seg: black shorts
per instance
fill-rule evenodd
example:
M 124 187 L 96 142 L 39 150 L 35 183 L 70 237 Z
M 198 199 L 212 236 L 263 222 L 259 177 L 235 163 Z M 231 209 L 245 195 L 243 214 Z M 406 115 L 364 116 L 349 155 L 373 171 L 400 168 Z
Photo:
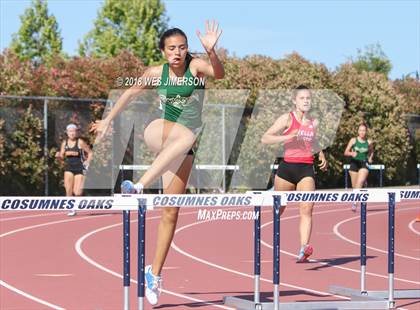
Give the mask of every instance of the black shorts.
M 75 175 L 81 174 L 83 175 L 85 174 L 85 170 L 83 169 L 72 170 L 68 170 L 66 169 L 65 171 L 73 173 Z
M 350 164 L 350 168 L 349 170 L 354 172 L 358 172 L 361 168 L 369 169 L 368 162 L 363 160 L 361 160 L 351 159 Z
M 283 161 L 279 165 L 276 175 L 281 178 L 287 181 L 296 185 L 300 182 L 303 178 L 308 177 L 315 179 L 315 174 L 313 164 L 301 163 L 290 163 Z
M 67 159 L 66 162 L 64 169 L 64 171 L 67 171 L 72 173 L 75 175 L 80 174 L 84 174 L 85 169 L 84 168 L 82 161 L 80 159 L 76 159 L 76 161 L 73 157 L 73 159 Z

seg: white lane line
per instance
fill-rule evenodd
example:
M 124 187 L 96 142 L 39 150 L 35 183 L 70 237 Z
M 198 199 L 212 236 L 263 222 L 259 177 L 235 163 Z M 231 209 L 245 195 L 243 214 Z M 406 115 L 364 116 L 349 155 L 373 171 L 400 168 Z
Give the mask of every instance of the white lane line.
M 58 306 L 36 297 L 23 291 L 22 291 L 15 287 L 1 280 L 0 281 L 0 285 L 16 293 L 25 297 L 41 304 L 50 308 L 58 310 L 65 310 L 65 308 Z
M 249 278 L 254 278 L 254 275 L 249 274 L 232 269 L 219 265 L 203 259 L 195 256 L 181 249 L 172 241 L 171 247 L 175 250 L 181 254 L 190 258 L 194 260 L 209 266 L 225 271 L 238 275 Z M 280 285 L 313 293 L 318 294 L 324 296 L 335 296 L 342 299 L 350 299 L 342 296 L 335 295 L 331 295 L 330 293 L 314 290 L 307 288 L 294 285 L 288 283 L 280 282 Z M 175 234 L 176 234 L 183 230 L 191 227 L 197 225 L 205 223 L 211 221 L 200 221 L 202 222 L 197 222 L 186 225 L 181 227 L 176 230 Z M 272 283 L 272 280 L 264 278 L 259 278 L 265 282 Z
M 339 227 L 343 224 L 359 218 L 360 217 L 351 217 L 351 218 L 341 221 L 334 226 L 333 230 L 335 235 L 336 235 L 341 239 L 355 245 L 360 246 L 360 243 L 357 242 L 346 237 L 339 232 Z M 420 258 L 401 254 L 395 252 L 395 256 L 417 261 L 420 261 Z M 381 253 L 388 254 L 388 252 L 384 250 L 375 247 L 369 246 L 367 246 L 367 249 L 373 250 Z M 368 217 L 381 214 L 388 213 L 388 211 L 381 211 L 379 212 L 378 212 L 367 214 Z M 408 210 L 417 209 L 417 207 L 413 207 L 411 208 L 399 209 L 395 212 L 400 212 Z
M 0 279 L 0 285 L 20 295 L 39 303 L 54 309 L 65 309 L 65 308 L 55 305 L 39 298 L 21 290 L 6 282 Z M 15 234 L 19 232 L 25 231 L 41 227 L 49 226 L 50 225 L 68 222 L 84 220 L 92 218 L 86 217 L 88 218 L 83 218 L 69 219 L 40 224 L 28 226 L 7 232 L 0 235 L 0 239 L 1 238 Z
M 86 234 L 81 237 L 76 241 L 75 248 L 77 252 L 82 258 L 95 267 L 101 270 L 114 276 L 122 279 L 123 275 L 107 268 L 104 266 L 98 263 L 85 254 L 82 249 L 82 243 L 89 237 L 93 235 L 102 231 L 123 225 L 119 223 L 99 228 Z M 228 307 L 215 304 L 215 303 L 210 302 L 194 298 L 171 291 L 165 289 L 161 289 L 164 293 L 191 301 L 202 303 L 204 305 L 211 305 L 218 308 L 224 309 L 233 310 L 233 308 Z M 180 213 L 180 215 L 196 214 L 197 211 L 194 212 Z M 156 216 L 152 217 L 148 217 L 147 219 L 153 219 L 160 218 L 160 216 Z M 137 284 L 136 280 L 130 278 L 130 282 Z M 131 223 L 138 221 L 136 220 L 132 220 Z
M 418 220 L 414 219 L 416 220 L 412 220 L 409 224 L 408 226 L 410 230 L 414 232 L 415 234 L 420 235 L 420 231 L 419 231 L 414 228 L 414 223 Z
M 64 277 L 73 276 L 73 274 L 34 274 L 35 276 L 48 277 Z
M 14 230 L 1 234 L 0 237 L 1 238 L 20 232 L 37 228 L 51 225 L 68 222 L 83 220 L 98 218 L 96 217 L 85 217 L 81 218 L 75 218 L 63 220 L 56 221 L 39 224 L 30 226 L 25 226 L 25 227 Z M 102 216 L 106 216 L 104 215 L 99 215 Z
M 65 213 L 59 212 L 51 212 L 47 213 L 34 215 L 21 216 L 15 217 L 4 218 L 0 218 L 0 222 L 4 222 L 8 221 L 24 219 L 30 218 L 43 217 L 55 215 L 62 215 Z
M 51 212 L 42 214 L 32 215 L 22 216 L 7 218 L 1 219 L 0 217 L 0 222 L 4 222 L 13 220 L 17 220 L 31 218 L 42 217 L 51 216 L 62 215 L 62 216 L 67 214 L 67 212 L 63 212 L 60 211 L 56 212 Z M 115 213 L 102 213 L 104 214 L 94 215 L 97 216 L 109 216 L 117 214 Z M 86 212 L 82 212 L 84 213 L 78 213 L 78 216 L 85 216 L 93 213 Z
M 318 263 L 318 264 L 331 266 L 331 267 L 356 273 L 360 273 L 360 270 L 350 268 L 341 266 L 334 265 L 330 263 L 318 261 L 318 260 L 313 259 L 309 261 L 311 262 Z M 413 284 L 420 284 L 420 282 L 414 281 L 409 280 L 395 277 L 394 279 L 399 281 L 408 283 Z M 388 279 L 388 276 L 386 276 L 379 274 L 368 272 L 365 274 L 369 275 L 386 279 Z M 284 250 L 280 250 L 280 252 L 284 254 L 295 258 L 296 256 L 297 255 Z M 271 245 L 267 243 L 263 240 L 261 240 L 261 244 L 271 249 L 273 248 L 272 245 Z M 283 220 L 281 221 L 295 218 L 299 218 L 299 214 L 294 216 L 287 217 L 280 219 Z M 332 210 L 330 211 L 317 212 L 313 214 L 316 215 L 314 214 L 328 213 L 337 211 L 339 210 Z M 261 226 L 261 230 L 267 226 L 272 224 L 272 221 L 266 223 Z

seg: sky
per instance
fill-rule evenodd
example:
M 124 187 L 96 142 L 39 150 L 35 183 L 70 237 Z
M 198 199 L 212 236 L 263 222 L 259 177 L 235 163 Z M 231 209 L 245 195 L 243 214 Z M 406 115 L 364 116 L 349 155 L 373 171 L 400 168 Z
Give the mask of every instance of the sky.
M 420 70 L 420 0 L 393 1 L 389 0 L 362 0 L 290 1 L 214 0 L 210 1 L 202 0 L 165 0 L 166 14 L 169 19 L 169 26 L 183 29 L 189 38 L 191 51 L 204 51 L 195 33 L 196 29 L 204 30 L 205 19 L 216 19 L 224 30 L 218 45 L 227 49 L 229 54 L 241 57 L 254 54 L 264 55 L 279 59 L 295 51 L 310 61 L 324 64 L 332 70 L 352 57 L 357 56 L 357 51 L 371 44 L 379 43 L 387 56 L 391 60 L 393 67 L 389 77 L 395 79 Z M 79 41 L 93 28 L 93 22 L 104 1 L 94 0 L 48 0 L 49 12 L 57 18 L 63 41 L 63 50 L 70 55 L 76 55 Z M 28 0 L 0 0 L 0 46 L 1 50 L 9 46 L 13 33 L 17 32 L 20 26 L 19 17 L 30 4 Z

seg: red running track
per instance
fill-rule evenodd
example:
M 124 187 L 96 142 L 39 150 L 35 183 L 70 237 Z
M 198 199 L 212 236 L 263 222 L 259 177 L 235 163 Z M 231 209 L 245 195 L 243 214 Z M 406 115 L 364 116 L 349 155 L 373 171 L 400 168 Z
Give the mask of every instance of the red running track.
M 122 309 L 122 217 L 120 213 L 82 213 L 72 219 L 59 212 L 16 212 L 0 212 L 0 309 L 92 309 L 96 310 Z M 198 220 L 197 209 L 181 210 L 175 238 L 163 272 L 163 294 L 156 309 L 230 309 L 222 304 L 223 296 L 253 296 L 253 220 L 230 220 L 208 221 Z M 359 213 L 354 213 L 344 204 L 318 204 L 314 211 L 314 225 L 311 243 L 315 251 L 310 263 L 295 264 L 295 256 L 299 247 L 298 234 L 299 213 L 296 205 L 289 206 L 281 220 L 280 301 L 327 300 L 336 300 L 341 298 L 327 294 L 329 285 L 334 284 L 359 288 Z M 420 223 L 414 222 L 420 208 L 419 201 L 397 203 L 396 213 L 395 276 L 395 288 L 420 289 Z M 388 284 L 387 275 L 387 210 L 385 204 L 369 204 L 368 212 L 367 288 L 385 290 Z M 262 281 L 261 286 L 263 299 L 271 299 L 272 285 L 272 213 L 270 209 L 263 209 L 262 220 Z M 137 229 L 136 214 L 132 214 L 131 221 L 132 263 L 131 308 L 136 309 L 136 243 Z M 147 263 L 151 260 L 154 250 L 159 211 L 147 211 Z M 396 303 L 402 309 L 420 309 L 420 300 L 401 300 Z

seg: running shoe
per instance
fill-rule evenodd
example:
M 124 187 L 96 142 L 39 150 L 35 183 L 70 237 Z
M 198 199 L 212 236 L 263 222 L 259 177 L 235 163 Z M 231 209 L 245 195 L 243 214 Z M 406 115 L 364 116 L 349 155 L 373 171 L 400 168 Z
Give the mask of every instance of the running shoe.
M 158 299 L 161 292 L 161 288 L 162 280 L 160 276 L 155 276 L 152 272 L 152 267 L 153 266 L 149 265 L 145 267 L 145 283 L 146 289 L 145 294 L 148 301 L 151 305 L 155 305 L 158 303 Z
M 351 208 L 352 211 L 355 212 L 357 211 L 357 203 L 355 202 L 353 202 Z
M 70 216 L 74 216 L 78 213 L 74 210 L 72 210 L 68 212 L 67 215 Z
M 299 253 L 297 257 L 297 263 L 301 263 L 308 262 L 308 258 L 313 252 L 313 248 L 309 245 L 304 245 L 306 246 L 302 246 Z
M 121 192 L 124 194 L 134 194 L 141 193 L 143 189 L 143 187 L 140 183 L 134 184 L 132 181 L 128 180 L 124 180 L 121 185 Z

